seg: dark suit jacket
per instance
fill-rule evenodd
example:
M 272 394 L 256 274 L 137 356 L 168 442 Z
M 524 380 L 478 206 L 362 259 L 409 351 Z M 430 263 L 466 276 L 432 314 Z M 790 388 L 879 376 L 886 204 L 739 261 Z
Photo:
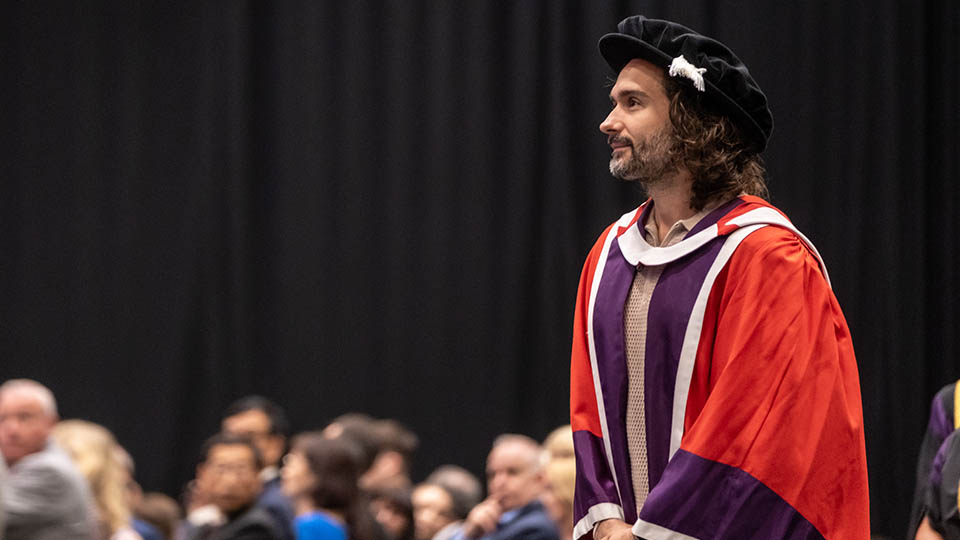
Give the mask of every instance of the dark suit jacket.
M 278 525 L 283 540 L 295 540 L 295 536 L 293 524 L 295 515 L 291 501 L 283 492 L 281 479 L 277 477 L 264 484 L 262 492 L 255 505 L 267 511 Z
M 230 516 L 228 522 L 218 527 L 204 526 L 197 528 L 189 528 L 186 532 L 185 536 L 187 540 L 282 540 L 280 532 L 273 518 L 262 508 L 254 506 L 244 512 Z
M 539 501 L 534 501 L 518 510 L 508 521 L 498 524 L 497 530 L 491 534 L 484 537 L 480 540 L 559 540 L 559 535 L 555 525 Z

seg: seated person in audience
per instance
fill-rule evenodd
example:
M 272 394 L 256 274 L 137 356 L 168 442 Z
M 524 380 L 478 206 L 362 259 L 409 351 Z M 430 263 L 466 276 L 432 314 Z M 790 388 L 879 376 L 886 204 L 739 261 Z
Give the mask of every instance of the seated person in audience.
M 954 430 L 944 441 L 933 460 L 925 501 L 923 508 L 924 520 L 915 538 L 926 540 L 960 540 L 960 501 L 958 495 L 960 484 L 960 430 Z
M 571 456 L 549 459 L 545 466 L 546 489 L 541 497 L 542 502 L 553 520 L 559 532 L 560 538 L 567 539 L 573 538 L 574 525 L 573 520 L 573 501 L 574 497 L 576 469 L 575 458 Z
M 281 532 L 274 519 L 265 509 L 255 505 L 263 487 L 258 473 L 264 466 L 258 449 L 249 438 L 221 433 L 209 439 L 203 447 L 202 462 L 198 465 L 194 489 L 191 494 L 193 510 L 188 517 L 182 536 L 185 540 L 281 540 Z
M 141 536 L 133 529 L 130 493 L 128 486 L 129 475 L 118 451 L 119 447 L 113 435 L 103 426 L 82 420 L 67 420 L 59 423 L 53 428 L 52 436 L 58 445 L 66 451 L 88 483 L 95 502 L 100 538 L 107 540 L 142 540 Z
M 227 409 L 221 424 L 222 431 L 229 434 L 245 436 L 251 438 L 263 457 L 264 467 L 260 474 L 263 485 L 263 490 L 256 504 L 268 511 L 276 520 L 285 540 L 294 540 L 293 525 L 294 512 L 291 501 L 284 495 L 279 474 L 280 461 L 286 450 L 286 439 L 289 427 L 285 412 L 280 406 L 261 396 L 247 396 L 230 405 Z
M 441 485 L 424 482 L 416 486 L 412 492 L 411 501 L 413 506 L 414 528 L 414 536 L 416 540 L 448 540 L 459 528 L 467 514 L 462 509 L 458 512 L 455 508 L 455 495 Z
M 142 520 L 137 516 L 134 509 L 141 502 L 143 495 L 142 489 L 135 479 L 135 464 L 131 455 L 122 447 L 118 445 L 115 448 L 116 459 L 122 465 L 123 475 L 123 482 L 126 487 L 126 491 L 130 509 L 132 513 L 131 521 L 131 525 L 135 532 L 144 540 L 164 540 L 163 536 L 153 525 Z
M 573 437 L 571 425 L 567 424 L 559 427 L 552 431 L 544 441 L 543 445 L 546 462 L 564 458 L 575 458 Z
M 377 452 L 373 462 L 370 467 L 361 477 L 361 485 L 364 489 L 373 490 L 382 490 L 404 489 L 409 490 L 412 485 L 409 474 L 414 453 L 418 446 L 419 441 L 416 435 L 396 420 L 388 419 L 374 420 L 372 426 L 377 444 Z
M 381 488 L 370 492 L 371 499 L 370 504 L 371 513 L 387 534 L 389 540 L 413 540 L 414 528 L 413 506 L 411 500 L 411 490 L 404 488 Z
M 356 441 L 362 450 L 360 486 L 366 490 L 398 488 L 409 488 L 411 484 L 408 471 L 413 454 L 418 444 L 417 436 L 394 420 L 377 420 L 362 413 L 348 413 L 336 418 L 323 431 L 324 436 L 331 438 L 346 436 Z
M 453 537 L 457 539 L 514 540 L 558 540 L 557 529 L 539 500 L 545 486 L 541 458 L 541 448 L 535 441 L 526 436 L 509 434 L 497 437 L 488 456 L 486 465 L 488 497 L 471 510 L 458 533 Z
M 159 533 L 160 538 L 164 540 L 173 540 L 175 532 L 179 523 L 182 518 L 180 506 L 174 499 L 162 493 L 146 491 L 134 507 L 134 515 L 142 522 L 148 524 Z
M 24 379 L 14 379 L 0 385 L 0 450 L 8 468 L 2 491 L 2 504 L 5 514 L 5 536 L 0 530 L 0 536 L 8 540 L 94 540 L 96 517 L 91 513 L 94 506 L 87 484 L 69 457 L 49 437 L 58 417 L 55 399 L 49 389 L 37 382 Z
M 454 504 L 453 509 L 458 521 L 465 519 L 470 510 L 483 499 L 483 488 L 477 477 L 462 467 L 451 464 L 446 464 L 438 467 L 427 477 L 424 483 L 439 485 L 447 490 L 454 498 Z
M 957 388 L 960 380 L 940 388 L 932 401 L 930 415 L 926 431 L 922 442 L 918 459 L 916 479 L 912 508 L 907 538 L 923 538 L 923 535 L 917 535 L 918 529 L 930 532 L 930 524 L 924 520 L 923 507 L 928 489 L 932 463 L 935 456 L 945 440 L 955 429 L 960 428 L 960 413 L 955 410 L 960 404 L 957 399 Z
M 353 439 L 343 436 L 329 438 L 320 433 L 312 432 L 302 434 L 294 438 L 291 450 L 284 459 L 284 464 L 281 470 L 284 491 L 293 502 L 296 515 L 294 522 L 297 540 L 373 540 L 377 535 L 373 521 L 359 487 L 360 465 L 362 451 Z
M 332 421 L 321 431 L 324 437 L 334 439 L 346 437 L 353 441 L 359 453 L 359 464 L 361 476 L 371 468 L 379 451 L 379 444 L 378 435 L 374 426 L 375 419 L 363 413 L 345 413 Z

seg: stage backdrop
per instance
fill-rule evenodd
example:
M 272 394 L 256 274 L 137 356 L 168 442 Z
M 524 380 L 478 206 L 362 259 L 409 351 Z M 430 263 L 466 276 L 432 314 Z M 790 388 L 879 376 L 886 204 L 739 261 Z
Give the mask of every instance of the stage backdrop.
M 637 188 L 612 181 L 605 168 L 610 150 L 596 128 L 607 111 L 611 74 L 596 52 L 596 40 L 630 13 L 673 18 L 730 44 L 768 94 L 777 124 L 766 156 L 773 199 L 817 245 L 826 260 L 856 343 L 863 392 L 875 532 L 900 537 L 906 525 L 916 453 L 934 390 L 960 376 L 958 354 L 958 201 L 960 18 L 955 0 L 616 2 L 503 1 L 426 2 L 357 0 L 346 2 L 12 2 L 0 15 L 0 379 L 32 376 L 55 389 L 64 417 L 84 417 L 108 425 L 136 458 L 143 487 L 175 494 L 191 476 L 199 443 L 216 430 L 223 406 L 246 393 L 263 393 L 285 405 L 297 430 L 319 427 L 341 412 L 357 410 L 406 422 L 423 440 L 413 473 L 419 479 L 437 464 L 453 461 L 480 473 L 492 437 L 508 430 L 541 437 L 567 419 L 568 362 L 573 302 L 582 260 L 604 226 L 644 198 Z

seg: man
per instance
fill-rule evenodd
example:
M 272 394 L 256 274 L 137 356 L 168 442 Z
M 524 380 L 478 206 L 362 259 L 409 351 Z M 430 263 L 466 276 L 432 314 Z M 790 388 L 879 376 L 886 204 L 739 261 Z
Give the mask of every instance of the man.
M 940 388 L 931 403 L 931 410 L 926 431 L 921 446 L 917 464 L 917 474 L 911 516 L 907 538 L 911 539 L 923 537 L 917 534 L 919 530 L 932 531 L 929 521 L 924 514 L 923 510 L 925 498 L 929 487 L 930 473 L 934 458 L 948 436 L 960 427 L 960 392 L 956 392 L 960 384 L 960 380 Z
M 222 432 L 234 435 L 249 437 L 257 447 L 264 461 L 264 466 L 260 474 L 263 485 L 262 493 L 257 501 L 257 505 L 267 510 L 276 521 L 281 530 L 284 540 L 294 540 L 293 524 L 294 512 L 291 501 L 284 495 L 279 474 L 279 465 L 286 449 L 287 436 L 289 429 L 285 413 L 280 406 L 262 396 L 247 396 L 233 403 L 227 408 L 221 426 Z
M 858 374 L 849 332 L 815 249 L 780 212 L 759 197 L 766 193 L 760 156 L 774 124 L 764 95 L 741 61 L 724 45 L 675 23 L 636 16 L 621 21 L 618 32 L 600 39 L 600 53 L 618 76 L 610 94 L 612 110 L 600 126 L 613 150 L 609 168 L 614 176 L 643 185 L 650 199 L 606 229 L 588 256 L 579 287 L 572 354 L 571 413 L 577 459 L 574 538 L 592 535 L 595 540 L 690 538 L 812 538 L 865 539 L 869 536 L 867 476 Z
M 412 501 L 414 513 L 415 537 L 419 540 L 450 540 L 459 530 L 470 510 L 482 500 L 482 487 L 479 481 L 472 473 L 457 465 L 445 464 L 434 470 L 412 493 Z
M 398 421 L 390 419 L 375 419 L 363 413 L 347 413 L 338 417 L 325 427 L 323 432 L 326 437 L 331 438 L 346 436 L 356 441 L 363 451 L 362 461 L 363 473 L 360 479 L 360 486 L 367 492 L 400 489 L 409 489 L 412 484 L 409 477 L 409 471 L 414 453 L 419 443 L 417 436 Z
M 371 466 L 363 475 L 360 481 L 361 487 L 368 490 L 380 490 L 409 489 L 412 484 L 409 476 L 409 472 L 414 453 L 419 444 L 418 437 L 398 421 L 391 419 L 380 419 L 373 421 L 372 426 L 378 445 L 377 453 Z
M 538 498 L 544 489 L 544 480 L 540 457 L 541 449 L 535 441 L 522 435 L 506 434 L 496 439 L 486 462 L 488 497 L 471 510 L 455 538 L 461 540 L 558 540 L 557 530 Z
M 414 536 L 416 540 L 446 540 L 458 529 L 461 522 L 454 510 L 454 494 L 438 484 L 421 483 L 412 490 L 411 501 L 413 506 L 414 528 Z
M 93 539 L 96 519 L 92 512 L 93 502 L 86 483 L 66 454 L 50 441 L 51 430 L 58 420 L 56 403 L 51 391 L 39 383 L 25 379 L 14 379 L 0 385 L 0 450 L 9 469 L 2 490 L 2 507 L 6 515 L 6 540 L 29 540 Z
M 262 488 L 259 473 L 264 464 L 258 449 L 249 438 L 222 433 L 212 437 L 205 443 L 202 453 L 202 461 L 197 467 L 195 496 L 202 497 L 202 507 L 193 510 L 186 524 L 183 537 L 189 540 L 280 540 L 281 533 L 274 519 L 265 509 L 255 505 Z

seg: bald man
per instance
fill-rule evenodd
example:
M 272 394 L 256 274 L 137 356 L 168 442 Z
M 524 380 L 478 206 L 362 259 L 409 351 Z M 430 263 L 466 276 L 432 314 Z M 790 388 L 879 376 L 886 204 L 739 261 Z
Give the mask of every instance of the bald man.
M 49 389 L 37 382 L 25 379 L 14 379 L 0 385 L 0 450 L 9 469 L 2 494 L 2 505 L 6 514 L 5 540 L 93 540 L 95 517 L 92 512 L 94 506 L 86 483 L 67 455 L 49 440 L 49 435 L 58 418 L 55 400 Z
M 454 537 L 463 540 L 558 540 L 558 531 L 539 499 L 545 487 L 545 478 L 540 459 L 541 447 L 536 441 L 525 436 L 509 434 L 497 437 L 488 456 L 486 469 L 488 489 L 488 497 L 474 508 L 468 515 L 459 534 Z

